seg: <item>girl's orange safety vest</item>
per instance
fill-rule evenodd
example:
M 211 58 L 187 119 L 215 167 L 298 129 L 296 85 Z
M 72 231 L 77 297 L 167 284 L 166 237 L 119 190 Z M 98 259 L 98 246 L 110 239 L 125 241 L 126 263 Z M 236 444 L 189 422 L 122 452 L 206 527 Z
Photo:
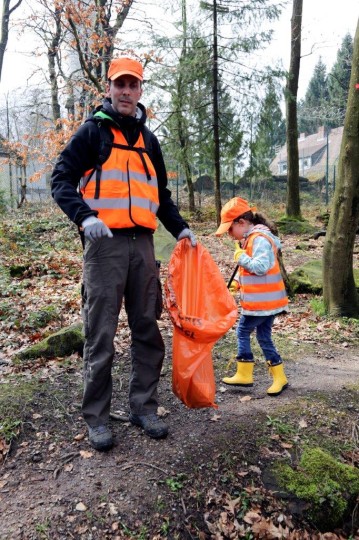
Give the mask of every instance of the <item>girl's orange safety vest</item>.
M 280 308 L 285 308 L 288 304 L 288 300 L 277 257 L 277 249 L 274 243 L 270 237 L 264 234 L 258 232 L 250 235 L 244 247 L 247 253 L 251 258 L 253 249 L 253 242 L 257 236 L 263 236 L 271 243 L 275 256 L 275 262 L 272 268 L 264 275 L 258 275 L 248 272 L 245 268 L 240 267 L 239 272 L 240 278 L 241 300 L 241 306 L 244 310 L 257 311 L 274 310 Z
M 122 132 L 111 127 L 114 138 L 109 158 L 102 165 L 102 169 L 98 170 L 94 169 L 85 172 L 80 184 L 80 190 L 84 199 L 90 208 L 98 211 L 98 217 L 110 228 L 128 228 L 136 226 L 143 226 L 154 230 L 157 228 L 156 215 L 159 205 L 158 185 L 156 173 L 153 165 L 145 150 L 145 146 L 142 133 L 134 146 L 129 146 Z M 97 178 L 94 172 L 98 172 Z

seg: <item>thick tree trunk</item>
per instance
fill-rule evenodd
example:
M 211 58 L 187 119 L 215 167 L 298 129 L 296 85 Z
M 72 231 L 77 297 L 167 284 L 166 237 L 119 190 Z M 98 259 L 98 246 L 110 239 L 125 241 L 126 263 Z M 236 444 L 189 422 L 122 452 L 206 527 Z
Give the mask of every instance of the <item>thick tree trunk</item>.
M 301 218 L 299 187 L 299 163 L 298 140 L 297 103 L 298 84 L 300 68 L 301 40 L 302 8 L 303 0 L 293 0 L 293 9 L 291 23 L 291 53 L 290 66 L 286 88 L 286 113 L 287 135 L 287 198 L 286 211 L 288 217 Z
M 217 224 L 218 226 L 220 222 L 221 203 L 220 182 L 220 158 L 219 135 L 219 118 L 218 95 L 218 51 L 217 4 L 216 0 L 214 0 L 213 3 L 213 88 L 212 92 L 213 98 L 213 128 L 214 150 L 214 189 Z
M 359 296 L 355 286 L 353 271 L 353 256 L 355 237 L 359 222 L 359 86 L 359 19 L 358 21 L 354 42 L 351 77 L 348 100 L 338 168 L 338 177 L 324 246 L 323 259 L 323 292 L 324 302 L 328 313 L 333 316 L 343 316 L 359 318 Z

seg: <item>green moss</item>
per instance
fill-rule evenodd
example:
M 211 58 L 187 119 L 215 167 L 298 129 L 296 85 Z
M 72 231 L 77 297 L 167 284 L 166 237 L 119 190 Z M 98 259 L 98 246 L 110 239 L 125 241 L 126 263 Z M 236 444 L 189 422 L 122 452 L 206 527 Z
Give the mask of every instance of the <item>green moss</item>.
M 65 328 L 34 345 L 17 354 L 15 360 L 20 361 L 27 360 L 31 360 L 43 357 L 44 358 L 64 357 L 77 352 L 82 353 L 84 341 L 84 337 L 82 328 L 82 324 L 76 324 L 69 327 Z
M 297 269 L 289 275 L 290 284 L 294 293 L 306 293 L 321 294 L 323 285 L 322 276 L 322 260 L 311 260 L 306 263 Z
M 286 464 L 277 464 L 274 469 L 279 485 L 299 498 L 309 503 L 308 515 L 315 526 L 322 530 L 328 530 L 341 526 L 346 515 L 350 513 L 359 492 L 359 471 L 353 467 L 341 463 L 320 448 L 313 448 L 304 451 L 298 467 L 294 469 Z
M 310 234 L 314 233 L 316 229 L 307 220 L 301 219 L 290 218 L 286 216 L 281 217 L 276 223 L 279 230 L 282 234 Z

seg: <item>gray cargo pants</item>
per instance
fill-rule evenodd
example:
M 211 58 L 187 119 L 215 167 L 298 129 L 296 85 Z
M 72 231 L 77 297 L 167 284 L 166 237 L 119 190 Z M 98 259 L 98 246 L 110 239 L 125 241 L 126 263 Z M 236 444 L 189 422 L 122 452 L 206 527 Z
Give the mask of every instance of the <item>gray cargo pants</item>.
M 116 231 L 113 238 L 103 238 L 93 244 L 86 242 L 84 254 L 83 289 L 83 316 L 85 337 L 84 356 L 84 391 L 82 407 L 83 415 L 87 424 L 93 427 L 108 422 L 112 395 L 112 378 L 111 371 L 115 349 L 113 343 L 118 324 L 118 319 L 123 297 L 131 333 L 131 357 L 132 363 L 129 386 L 129 401 L 131 411 L 136 414 L 147 414 L 156 411 L 158 405 L 157 388 L 164 356 L 164 345 L 156 319 L 156 302 L 158 289 L 153 241 L 153 234 L 149 232 L 131 233 Z

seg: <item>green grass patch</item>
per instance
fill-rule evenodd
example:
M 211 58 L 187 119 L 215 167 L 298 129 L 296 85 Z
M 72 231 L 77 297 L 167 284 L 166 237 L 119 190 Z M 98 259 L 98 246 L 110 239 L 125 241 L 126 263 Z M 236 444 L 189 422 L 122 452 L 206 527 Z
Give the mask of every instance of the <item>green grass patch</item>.
M 12 440 L 18 436 L 27 413 L 27 408 L 33 399 L 39 388 L 39 384 L 37 380 L 26 381 L 19 378 L 13 378 L 7 383 L 0 385 L 0 438 L 4 439 L 9 444 Z

